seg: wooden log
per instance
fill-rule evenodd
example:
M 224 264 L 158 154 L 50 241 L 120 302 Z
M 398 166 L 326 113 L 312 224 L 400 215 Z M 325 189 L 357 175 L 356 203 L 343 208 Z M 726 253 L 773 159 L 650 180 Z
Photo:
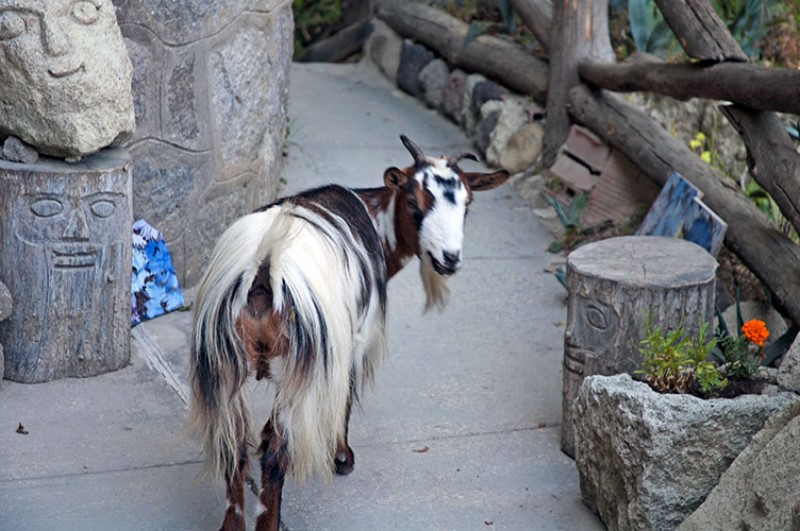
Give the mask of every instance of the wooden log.
M 508 0 L 513 11 L 517 13 L 524 23 L 531 31 L 542 46 L 546 51 L 550 51 L 550 34 L 553 17 L 553 8 L 551 0 Z
M 718 214 L 728 225 L 725 242 L 771 291 L 774 301 L 794 322 L 800 322 L 800 300 L 796 295 L 800 290 L 800 248 L 770 223 L 752 202 L 743 195 L 734 182 L 720 174 L 641 111 L 611 94 L 580 85 L 570 91 L 567 106 L 571 116 L 625 154 L 656 182 L 663 185 L 672 172 L 676 171 L 704 192 L 704 202 Z
M 546 167 L 552 166 L 561 147 L 567 139 L 570 123 L 565 106 L 567 94 L 571 88 L 580 82 L 578 66 L 582 60 L 592 57 L 600 61 L 613 62 L 614 58 L 608 31 L 608 0 L 575 0 L 567 2 L 562 1 L 555 3 L 551 34 L 550 72 L 546 110 L 547 117 L 543 142 L 542 161 Z
M 5 378 L 21 382 L 40 382 L 67 377 L 84 377 L 112 371 L 127 365 L 130 359 L 132 218 L 131 203 L 131 158 L 125 150 L 109 149 L 90 156 L 78 164 L 41 158 L 38 163 L 29 165 L 0 161 L 0 262 L 0 279 L 8 288 L 14 299 L 14 306 L 9 318 L 0 322 L 0 338 L 5 354 Z
M 512 90 L 531 96 L 540 103 L 546 102 L 549 71 L 547 64 L 517 44 L 484 34 L 465 46 L 468 28 L 466 24 L 442 11 L 419 2 L 393 1 L 385 0 L 378 5 L 377 15 L 402 36 L 411 38 L 437 52 L 452 66 L 479 73 L 496 80 Z
M 659 61 L 628 61 L 620 64 L 604 63 L 589 59 L 582 62 L 579 67 L 580 76 L 592 84 L 602 88 L 619 92 L 648 91 L 683 100 L 695 97 L 739 103 L 753 109 L 800 114 L 800 71 L 780 68 L 769 68 L 746 63 L 723 63 L 708 65 L 698 63 L 688 64 L 667 63 Z
M 730 61 L 748 61 L 747 56 L 727 29 L 725 24 L 707 0 L 655 0 L 667 23 L 688 55 L 701 61 L 715 62 Z
M 369 35 L 371 26 L 369 19 L 364 19 L 345 28 L 330 37 L 317 42 L 307 48 L 295 60 L 299 62 L 340 62 L 360 51 Z
M 748 149 L 748 161 L 751 172 L 757 183 L 773 197 L 783 214 L 799 233 L 800 219 L 798 203 L 800 197 L 800 157 L 779 119 L 775 116 L 753 114 L 745 108 L 735 106 L 723 109 L 725 115 L 740 132 Z M 715 43 L 727 42 L 723 50 L 733 53 L 741 50 L 706 0 L 684 0 L 691 9 L 687 10 L 676 9 L 677 2 L 670 0 L 656 0 L 665 17 L 680 18 L 681 22 L 696 16 L 698 21 L 704 23 L 706 31 L 702 33 L 693 32 L 691 25 L 681 23 L 671 27 L 688 54 L 690 49 L 696 53 L 716 53 Z M 740 59 L 747 60 L 746 56 L 742 53 Z
M 584 378 L 593 375 L 612 375 L 631 372 L 640 368 L 642 357 L 639 350 L 647 322 L 664 330 L 676 329 L 681 323 L 688 334 L 695 334 L 704 323 L 713 331 L 716 260 L 702 248 L 688 241 L 672 238 L 640 236 L 629 236 L 603 240 L 582 246 L 567 257 L 566 277 L 568 286 L 567 321 L 565 336 L 563 380 L 561 450 L 574 458 L 574 430 L 573 405 Z

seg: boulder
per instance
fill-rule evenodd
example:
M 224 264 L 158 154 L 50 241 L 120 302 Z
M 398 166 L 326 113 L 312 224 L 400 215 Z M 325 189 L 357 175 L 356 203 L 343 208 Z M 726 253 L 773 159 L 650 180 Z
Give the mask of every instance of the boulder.
M 434 59 L 434 54 L 423 45 L 415 43 L 408 39 L 404 39 L 402 45 L 399 67 L 397 73 L 397 84 L 400 89 L 415 97 L 421 97 L 424 91 L 419 79 L 420 72 Z
M 444 96 L 444 89 L 448 79 L 450 71 L 446 62 L 441 59 L 434 59 L 423 68 L 419 75 L 419 79 L 423 92 L 423 99 L 428 106 L 438 110 L 441 108 Z
M 800 447 L 797 443 L 800 438 L 800 402 L 795 404 L 770 418 L 762 430 L 754 436 L 750 445 L 738 456 L 700 507 L 679 527 L 679 531 L 702 531 L 710 529 L 746 529 L 764 531 L 800 530 Z
M 366 43 L 366 54 L 379 68 L 386 76 L 395 83 L 399 66 L 402 46 L 402 38 L 382 20 L 376 18 L 372 20 L 372 31 Z
M 58 157 L 78 158 L 129 138 L 134 133 L 135 123 L 131 88 L 132 68 L 111 0 L 96 0 L 80 4 L 81 9 L 62 9 L 61 3 L 44 2 L 44 13 L 34 19 L 36 23 L 26 22 L 26 13 L 12 9 L 3 12 L 3 39 L 0 43 L 0 87 L 0 134 L 18 137 L 41 153 Z
M 722 474 L 772 415 L 784 410 L 799 399 L 796 394 L 745 395 L 732 399 L 700 399 L 691 395 L 661 394 L 654 392 L 647 384 L 635 381 L 627 374 L 612 376 L 591 376 L 584 379 L 575 403 L 575 444 L 581 491 L 584 502 L 599 515 L 609 530 L 647 529 L 655 531 L 674 529 L 698 507 L 718 482 Z M 703 529 L 733 529 L 729 527 L 711 526 Z
M 458 69 L 454 69 L 451 73 L 445 85 L 443 93 L 443 99 L 441 107 L 442 112 L 449 118 L 458 124 L 462 123 L 463 119 L 462 110 L 467 77 L 466 73 Z
M 461 123 L 468 136 L 473 136 L 477 126 L 481 120 L 480 111 L 481 106 L 473 107 L 473 93 L 476 86 L 482 82 L 487 81 L 485 77 L 479 74 L 471 74 L 467 76 L 463 95 L 462 108 L 461 112 L 462 118 Z
M 800 335 L 798 335 L 788 350 L 783 356 L 777 375 L 777 383 L 784 388 L 796 392 L 800 392 Z
M 480 153 L 485 155 L 491 143 L 492 134 L 499 121 L 501 112 L 500 103 L 495 101 L 488 102 L 481 108 L 481 117 L 474 131 L 473 141 Z
M 38 153 L 33 147 L 29 146 L 16 137 L 11 136 L 4 141 L 2 151 L 2 159 L 12 162 L 17 162 L 25 164 L 33 164 L 37 162 L 39 157 Z
M 486 159 L 488 163 L 494 166 L 501 166 L 500 160 L 510 138 L 515 133 L 527 123 L 527 117 L 522 103 L 517 98 L 508 98 L 501 100 L 488 100 L 493 104 L 499 102 L 500 113 L 496 127 L 492 130 L 490 143 L 486 151 Z M 477 90 L 481 85 L 475 88 Z
M 505 148 L 500 155 L 499 163 L 502 168 L 512 173 L 520 172 L 533 165 L 541 152 L 544 132 L 543 127 L 537 123 L 527 123 L 509 137 Z

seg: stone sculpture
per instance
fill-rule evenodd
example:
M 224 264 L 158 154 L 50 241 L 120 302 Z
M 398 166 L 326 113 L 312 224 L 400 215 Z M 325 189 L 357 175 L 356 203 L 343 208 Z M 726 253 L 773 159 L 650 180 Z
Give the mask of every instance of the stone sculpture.
M 119 369 L 128 363 L 130 356 L 131 209 L 130 205 L 131 157 L 121 149 L 105 149 L 76 164 L 47 158 L 30 165 L 0 161 L 0 281 L 5 283 L 14 299 L 14 307 L 9 318 L 0 323 L 0 339 L 5 351 L 5 378 L 21 382 L 40 382 L 66 377 L 84 377 Z
M 131 90 L 132 68 L 116 19 L 114 7 L 109 0 L 0 0 L 0 136 L 15 136 L 37 149 L 40 153 L 57 157 L 78 158 L 124 140 L 133 135 L 135 123 Z

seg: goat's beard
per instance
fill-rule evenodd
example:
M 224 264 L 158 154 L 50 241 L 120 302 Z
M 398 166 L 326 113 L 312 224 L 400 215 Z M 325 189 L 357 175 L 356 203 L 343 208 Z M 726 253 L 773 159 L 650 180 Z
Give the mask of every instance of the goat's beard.
M 434 307 L 439 310 L 443 310 L 449 299 L 449 290 L 446 277 L 436 272 L 433 266 L 432 260 L 428 253 L 423 253 L 420 257 L 420 274 L 426 296 L 425 312 Z

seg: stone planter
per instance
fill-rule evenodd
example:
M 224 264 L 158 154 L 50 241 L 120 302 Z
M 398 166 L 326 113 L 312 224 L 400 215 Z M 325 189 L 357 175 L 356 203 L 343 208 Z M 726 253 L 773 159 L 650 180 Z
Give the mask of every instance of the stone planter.
M 783 410 L 799 399 L 794 393 L 778 393 L 766 395 L 745 395 L 732 399 L 700 399 L 690 395 L 658 394 L 645 383 L 634 381 L 627 373 L 610 377 L 592 376 L 584 380 L 575 403 L 576 464 L 579 472 L 583 501 L 600 516 L 609 530 L 648 529 L 653 531 L 674 529 L 698 507 L 718 482 L 722 474 L 772 415 Z

